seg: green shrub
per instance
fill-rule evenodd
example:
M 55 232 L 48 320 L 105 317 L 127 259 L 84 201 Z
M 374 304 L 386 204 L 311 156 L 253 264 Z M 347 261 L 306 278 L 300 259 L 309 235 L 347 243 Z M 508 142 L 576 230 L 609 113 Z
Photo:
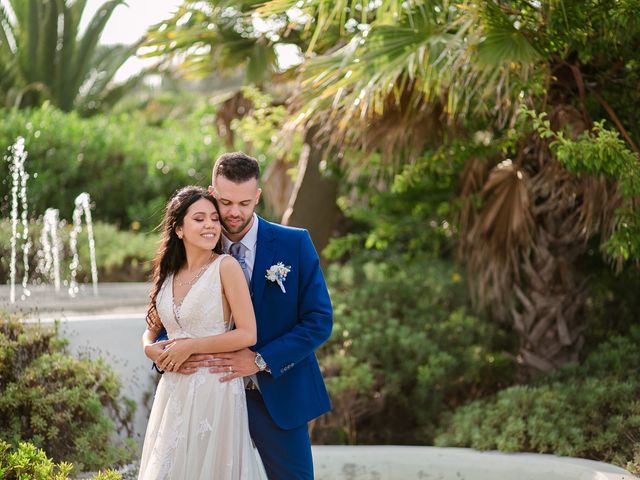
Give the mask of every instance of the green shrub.
M 581 365 L 571 364 L 529 386 L 513 386 L 488 399 L 477 400 L 456 410 L 436 438 L 436 445 L 547 453 L 588 458 L 613 462 L 623 466 L 635 456 L 635 463 L 640 455 L 640 380 L 637 375 L 637 367 L 640 363 L 640 327 L 633 327 L 628 337 L 615 337 L 602 344 Z
M 112 442 L 116 430 L 130 429 L 135 405 L 120 398 L 121 383 L 108 365 L 101 361 L 77 360 L 67 354 L 64 341 L 58 338 L 55 331 L 36 325 L 26 325 L 17 320 L 3 315 L 0 319 L 0 438 L 15 446 L 27 441 L 42 449 L 56 461 L 72 461 L 83 469 L 96 469 L 104 466 L 120 464 L 132 458 L 134 446 L 131 440 L 116 444 Z
M 93 226 L 96 249 L 96 259 L 99 281 L 144 281 L 148 279 L 159 238 L 156 234 L 146 234 L 119 230 L 113 225 L 97 222 Z M 38 250 L 42 248 L 40 238 L 42 227 L 41 223 L 31 222 L 29 226 L 29 235 L 32 245 L 29 256 L 29 276 L 30 282 L 54 283 L 37 266 L 43 259 L 38 257 Z M 7 220 L 0 220 L 0 282 L 7 283 L 10 271 L 11 231 L 11 222 Z M 91 271 L 88 241 L 85 224 L 78 238 L 78 251 L 80 266 L 76 277 L 79 282 L 91 282 Z M 71 226 L 67 225 L 58 230 L 58 237 L 64 249 L 60 254 L 60 270 L 61 280 L 70 279 L 69 266 L 73 257 L 69 246 L 69 237 Z M 24 270 L 22 260 L 22 239 L 18 241 L 16 283 L 21 281 Z
M 64 113 L 52 107 L 45 106 L 35 110 L 0 110 L 0 158 L 20 135 L 24 137 L 28 156 L 25 167 L 30 176 L 28 187 L 30 215 L 42 215 L 47 207 L 60 209 L 61 217 L 70 221 L 75 197 L 82 192 L 89 192 L 95 206 L 93 213 L 94 218 L 128 227 L 136 221 L 146 228 L 155 227 L 161 218 L 162 209 L 170 194 L 178 188 L 190 184 L 209 185 L 213 160 L 223 151 L 217 137 L 212 115 L 195 114 L 187 118 L 169 120 L 160 128 L 147 125 L 143 117 L 133 114 L 110 116 L 99 115 L 85 120 L 74 113 Z M 3 183 L 3 191 L 10 192 L 8 163 L 0 160 L 0 177 Z M 6 196 L 0 205 L 0 212 L 6 217 L 9 208 Z
M 73 468 L 72 464 L 65 462 L 56 463 L 46 456 L 44 451 L 29 443 L 21 442 L 15 449 L 8 443 L 0 440 L 0 478 L 7 480 L 68 480 Z M 94 478 L 94 480 L 119 480 L 123 477 L 116 472 L 108 470 L 103 472 L 99 472 Z
M 328 281 L 334 306 L 334 332 L 331 339 L 321 350 L 322 365 L 334 405 L 332 413 L 319 420 L 314 427 L 314 439 L 329 442 L 410 444 L 431 442 L 440 415 L 468 399 L 492 392 L 511 383 L 513 374 L 513 362 L 505 352 L 514 348 L 499 327 L 469 313 L 463 278 L 450 262 L 422 257 L 405 261 L 368 252 L 352 259 L 348 265 L 332 265 L 328 273 Z

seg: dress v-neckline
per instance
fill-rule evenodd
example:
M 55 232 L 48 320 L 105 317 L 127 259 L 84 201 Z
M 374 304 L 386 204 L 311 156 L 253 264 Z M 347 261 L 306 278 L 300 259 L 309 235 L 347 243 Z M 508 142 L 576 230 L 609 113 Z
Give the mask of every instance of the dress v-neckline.
M 171 275 L 171 282 L 170 286 L 171 292 L 171 302 L 174 307 L 181 309 L 190 293 L 203 277 L 207 274 L 209 270 L 222 256 L 220 253 L 206 268 L 202 274 L 190 287 L 187 292 L 182 298 L 180 304 L 175 304 L 174 287 L 174 283 L 175 273 Z

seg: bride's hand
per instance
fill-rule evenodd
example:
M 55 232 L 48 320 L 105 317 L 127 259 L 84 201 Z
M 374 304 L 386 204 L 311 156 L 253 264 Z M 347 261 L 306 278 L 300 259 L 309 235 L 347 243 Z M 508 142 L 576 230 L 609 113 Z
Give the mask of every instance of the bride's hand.
M 192 353 L 191 348 L 191 343 L 189 339 L 181 339 L 175 340 L 167 341 L 167 345 L 164 347 L 164 351 L 160 355 L 156 363 L 161 370 L 168 371 L 178 371 L 183 363 L 189 358 Z
M 157 364 L 159 356 L 162 354 L 166 346 L 174 341 L 171 340 L 166 340 L 157 342 L 144 345 L 144 354 L 152 361 Z

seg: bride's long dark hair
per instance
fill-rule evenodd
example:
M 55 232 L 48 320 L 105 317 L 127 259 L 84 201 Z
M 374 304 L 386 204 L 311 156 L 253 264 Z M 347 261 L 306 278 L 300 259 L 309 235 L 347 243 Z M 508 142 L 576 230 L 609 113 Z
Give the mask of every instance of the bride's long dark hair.
M 186 251 L 182 240 L 177 236 L 176 228 L 182 226 L 187 210 L 192 204 L 201 199 L 209 200 L 214 206 L 219 215 L 217 201 L 206 189 L 196 186 L 186 186 L 176 191 L 169 200 L 165 208 L 164 218 L 158 228 L 162 233 L 160 246 L 154 259 L 152 277 L 153 288 L 150 297 L 151 301 L 146 318 L 148 327 L 156 329 L 162 326 L 156 306 L 157 296 L 165 280 L 170 274 L 175 273 L 186 263 Z M 222 253 L 222 242 L 221 237 L 212 251 L 216 253 Z

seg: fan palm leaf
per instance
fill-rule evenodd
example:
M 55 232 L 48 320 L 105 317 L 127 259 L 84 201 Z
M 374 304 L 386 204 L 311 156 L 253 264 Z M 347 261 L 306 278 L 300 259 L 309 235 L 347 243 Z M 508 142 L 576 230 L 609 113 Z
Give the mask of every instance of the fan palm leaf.
M 243 9 L 250 9 L 259 3 L 255 1 L 225 2 L 196 2 L 188 1 L 183 4 L 171 18 L 153 27 L 148 34 L 144 47 L 146 57 L 154 57 L 161 58 L 166 66 L 175 66 L 178 59 L 180 71 L 189 76 L 204 76 L 214 71 L 222 73 L 244 68 L 247 83 L 264 83 L 277 69 L 277 58 L 272 41 L 255 31 L 250 15 L 243 13 Z
M 395 110 L 401 107 L 409 123 L 427 103 L 439 104 L 445 122 L 454 122 L 457 117 L 471 114 L 490 117 L 501 126 L 514 120 L 521 102 L 519 95 L 523 83 L 541 58 L 534 45 L 511 24 L 500 11 L 492 13 L 493 22 L 482 23 L 484 11 L 468 3 L 454 6 L 445 1 L 428 10 L 423 2 L 383 2 L 383 6 L 369 12 L 370 21 L 343 46 L 337 50 L 310 59 L 301 66 L 302 84 L 298 97 L 291 103 L 302 113 L 294 118 L 297 126 L 313 123 L 324 125 L 326 130 L 332 132 L 333 146 L 344 142 L 357 147 L 365 146 L 369 138 L 367 125 L 384 123 L 385 111 L 392 112 L 393 121 L 397 121 Z M 289 4 L 276 1 L 261 7 L 261 12 L 276 12 Z M 323 2 L 308 2 L 304 5 L 316 5 L 317 16 L 323 13 Z M 407 145 L 413 143 L 411 128 L 406 130 Z M 324 28 L 318 19 L 316 32 Z M 501 39 L 510 43 L 511 47 L 503 47 Z M 410 89 L 411 102 L 405 102 Z M 419 129 L 412 133 L 420 135 Z

